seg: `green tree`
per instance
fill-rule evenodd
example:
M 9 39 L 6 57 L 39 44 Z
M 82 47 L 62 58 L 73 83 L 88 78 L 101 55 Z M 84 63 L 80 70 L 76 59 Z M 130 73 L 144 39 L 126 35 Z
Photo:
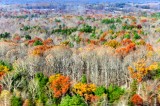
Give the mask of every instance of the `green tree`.
M 35 46 L 39 45 L 43 45 L 43 44 L 40 40 L 36 40 L 33 44 Z
M 87 78 L 85 74 L 83 74 L 81 78 L 81 82 L 83 83 L 87 83 Z
M 87 106 L 87 105 L 82 97 L 74 95 L 75 96 L 71 97 L 68 95 L 63 98 L 62 99 L 62 100 L 59 106 Z
M 29 35 L 25 35 L 25 39 L 27 40 L 31 40 L 31 36 Z
M 22 106 L 22 102 L 23 103 L 20 97 L 12 96 L 11 101 L 11 106 Z
M 95 95 L 100 96 L 106 93 L 107 89 L 103 86 L 99 86 L 99 88 L 98 86 L 94 92 Z
M 112 103 L 120 98 L 122 94 L 123 96 L 124 93 L 124 89 L 122 89 L 119 87 L 115 85 L 110 85 L 107 90 L 108 99 L 110 103 Z

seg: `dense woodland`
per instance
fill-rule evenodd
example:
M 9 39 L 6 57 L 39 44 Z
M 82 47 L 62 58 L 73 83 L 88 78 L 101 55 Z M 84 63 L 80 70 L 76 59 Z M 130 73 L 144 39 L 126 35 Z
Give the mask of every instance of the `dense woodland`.
M 160 18 L 159 13 L 154 13 L 147 16 L 141 13 L 137 15 L 133 14 L 119 15 L 113 15 L 109 14 L 105 15 L 101 14 L 83 15 L 82 16 L 76 15 L 67 15 L 58 14 L 53 17 L 43 17 L 43 15 L 32 17 L 25 17 L 22 15 L 5 18 L 1 17 L 0 20 L 0 106 L 159 106 L 160 104 L 160 45 Z

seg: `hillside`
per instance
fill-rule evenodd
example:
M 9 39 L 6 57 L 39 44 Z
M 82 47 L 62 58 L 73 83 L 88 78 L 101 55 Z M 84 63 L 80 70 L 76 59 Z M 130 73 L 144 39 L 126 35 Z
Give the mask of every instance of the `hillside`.
M 62 5 L 49 5 L 54 7 L 45 9 L 39 5 L 37 9 L 28 8 L 21 5 L 4 5 L 4 7 L 0 7 L 0 88 L 0 106 L 154 106 L 160 106 L 160 35 L 160 14 L 155 3 L 151 4 L 154 8 L 147 7 L 148 3 L 134 5 L 129 3 L 113 3 L 109 4 L 98 4 L 74 5 L 70 4 Z M 48 6 L 48 4 L 42 3 L 43 6 Z

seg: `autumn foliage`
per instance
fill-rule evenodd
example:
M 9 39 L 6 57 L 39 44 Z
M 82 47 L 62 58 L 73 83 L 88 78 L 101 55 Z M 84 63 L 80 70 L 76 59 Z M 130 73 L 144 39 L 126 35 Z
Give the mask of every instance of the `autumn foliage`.
M 158 63 L 155 63 L 157 62 L 150 64 L 151 65 L 147 66 L 145 60 L 141 60 L 135 63 L 134 64 L 134 68 L 133 68 L 129 66 L 128 69 L 130 72 L 132 78 L 138 80 L 136 81 L 141 82 L 146 75 L 151 71 L 157 70 L 158 68 Z
M 121 44 L 119 42 L 115 40 L 110 40 L 112 41 L 107 42 L 105 45 L 109 46 L 113 48 L 116 48 L 120 46 Z
M 44 46 L 45 45 L 49 45 L 53 43 L 53 40 L 50 38 L 49 38 L 43 41 Z
M 79 82 L 80 83 L 75 84 L 73 87 L 72 91 L 77 94 L 81 96 L 85 97 L 86 100 L 92 102 L 96 100 L 97 100 L 97 96 L 96 96 L 92 94 L 96 89 L 96 85 L 92 84 L 88 84 Z
M 155 90 L 156 88 L 151 83 L 159 84 L 160 74 L 160 49 L 159 51 L 160 41 L 159 35 L 160 29 L 160 13 L 158 18 L 152 18 L 152 14 L 140 12 L 137 14 L 131 13 L 123 15 L 116 14 L 112 15 L 108 15 L 104 14 L 100 16 L 95 14 L 87 10 L 86 13 L 91 15 L 70 15 L 66 16 L 62 14 L 53 14 L 47 15 L 53 11 L 46 10 L 44 13 L 39 10 L 34 10 L 28 15 L 23 14 L 28 17 L 27 20 L 23 19 L 13 18 L 13 14 L 9 14 L 8 18 L 5 20 L 6 24 L 2 26 L 1 32 L 4 29 L 9 32 L 14 32 L 15 33 L 7 33 L 7 32 L 0 34 L 0 56 L 3 61 L 7 59 L 8 63 L 7 65 L 0 61 L 0 105 L 1 101 L 2 87 L 13 95 L 16 94 L 14 90 L 19 90 L 19 94 L 24 103 L 24 106 L 33 105 L 54 106 L 68 106 L 70 100 L 70 104 L 74 104 L 74 106 L 79 106 L 75 102 L 82 101 L 89 106 L 96 102 L 95 106 L 105 105 L 100 103 L 110 104 L 111 103 L 120 103 L 124 100 L 124 104 L 130 103 L 136 105 L 142 105 L 144 100 L 145 101 L 150 98 L 153 99 L 154 97 L 149 95 L 153 95 L 155 96 L 160 95 L 160 90 Z M 10 31 L 10 27 L 6 28 L 7 25 L 13 25 L 13 27 L 22 27 L 20 28 L 14 28 Z M 65 96 L 66 98 L 65 105 L 59 105 Z M 32 16 L 32 13 L 35 13 L 36 18 L 32 20 Z M 10 67 L 10 64 L 14 64 L 14 68 Z M 70 83 L 72 78 L 74 83 Z M 150 85 L 148 90 L 146 85 Z M 5 24 L 3 20 L 1 24 Z M 54 73 L 56 75 L 49 76 Z M 15 30 L 20 29 L 19 32 Z M 13 13 L 18 15 L 17 12 Z M 9 23 L 8 20 L 12 20 Z M 15 21 L 21 21 L 19 22 L 13 22 Z M 85 76 L 81 75 L 85 74 Z M 64 73 L 60 74 L 57 73 Z
M 50 86 L 54 93 L 54 97 L 57 98 L 61 97 L 62 95 L 66 94 L 69 89 L 71 84 L 70 79 L 69 77 L 61 75 L 60 74 L 57 78 L 56 76 L 54 80 L 54 77 L 51 83 L 51 86 Z
M 98 100 L 100 98 L 98 96 L 91 94 L 85 94 L 84 96 L 86 101 L 88 101 L 92 103 Z
M 134 43 L 129 39 L 126 39 L 122 40 L 121 44 L 124 46 L 128 45 L 132 43 Z
M 131 51 L 135 50 L 135 44 L 133 43 L 128 44 L 127 46 L 119 48 L 116 49 L 116 53 L 122 56 L 124 56 L 131 52 Z
M 8 66 L 0 65 L 0 79 L 1 79 L 3 75 L 9 71 L 9 68 L 6 67 Z
M 147 50 L 149 51 L 153 51 L 153 48 L 151 44 L 146 44 Z
M 47 50 L 52 48 L 54 46 L 42 45 L 41 46 L 37 46 L 33 49 L 32 54 L 35 55 L 39 55 L 39 56 L 43 55 L 43 53 Z
M 33 46 L 36 41 L 41 41 L 42 42 L 44 41 L 40 38 L 36 37 L 34 39 L 27 41 L 27 45 Z
M 6 72 L 0 71 L 0 80 L 2 77 L 5 73 Z
M 137 94 L 133 95 L 133 97 L 131 99 L 131 101 L 134 105 L 141 106 L 143 105 L 143 99 Z

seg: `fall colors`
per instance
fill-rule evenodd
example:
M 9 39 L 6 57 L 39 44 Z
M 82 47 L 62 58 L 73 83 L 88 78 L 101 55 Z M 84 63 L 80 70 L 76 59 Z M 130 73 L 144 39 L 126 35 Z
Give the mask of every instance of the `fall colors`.
M 99 12 L 96 13 L 76 14 L 56 12 L 54 10 L 22 9 L 21 11 L 15 10 L 14 11 L 2 9 L 0 12 L 0 87 L 0 106 L 160 106 L 160 47 L 160 12 L 147 12 L 143 11 L 135 12 L 126 12 L 122 14 L 117 13 L 113 14 L 109 13 L 108 14 Z

